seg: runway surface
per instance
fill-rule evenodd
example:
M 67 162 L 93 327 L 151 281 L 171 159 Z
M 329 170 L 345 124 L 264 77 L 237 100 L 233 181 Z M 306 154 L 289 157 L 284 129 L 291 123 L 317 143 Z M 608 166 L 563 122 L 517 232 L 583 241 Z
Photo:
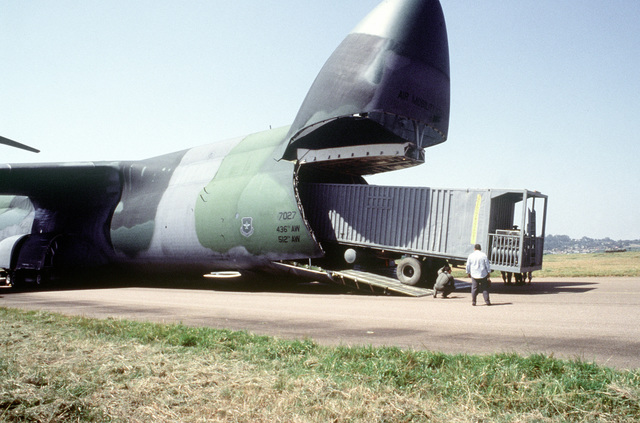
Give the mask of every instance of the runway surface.
M 557 279 L 536 279 L 530 286 L 508 286 L 494 282 L 491 295 L 492 307 L 485 306 L 480 294 L 476 308 L 470 305 L 470 290 L 466 282 L 447 299 L 355 295 L 330 287 L 312 284 L 279 291 L 250 284 L 201 282 L 181 288 L 160 284 L 140 286 L 120 285 L 95 288 L 16 292 L 4 289 L 0 291 L 0 306 L 101 318 L 109 317 L 243 330 L 290 339 L 309 338 L 326 345 L 389 345 L 454 353 L 485 353 L 515 352 L 525 355 L 536 353 L 552 354 L 559 358 L 572 359 L 576 358 L 620 369 L 640 369 L 640 278 L 601 278 Z

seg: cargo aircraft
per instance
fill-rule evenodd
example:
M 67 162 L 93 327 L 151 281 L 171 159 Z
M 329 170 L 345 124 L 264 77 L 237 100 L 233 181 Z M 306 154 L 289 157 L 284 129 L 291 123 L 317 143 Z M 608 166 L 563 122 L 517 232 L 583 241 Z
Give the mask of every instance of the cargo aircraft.
M 442 262 L 442 253 L 415 255 L 395 246 L 371 248 L 357 242 L 337 242 L 335 237 L 318 237 L 320 223 L 311 224 L 307 215 L 324 205 L 305 188 L 319 183 L 339 186 L 367 185 L 363 176 L 420 165 L 425 161 L 424 150 L 447 140 L 450 103 L 450 78 L 447 33 L 442 9 L 438 0 L 385 0 L 358 24 L 331 55 L 315 79 L 291 125 L 139 161 L 0 165 L 0 265 L 9 284 L 40 283 L 55 275 L 75 270 L 115 267 L 175 271 L 181 269 L 215 275 L 230 275 L 245 271 L 290 272 L 315 278 L 324 273 L 314 266 L 343 268 L 358 262 L 404 259 L 397 277 L 413 286 Z M 27 149 L 32 148 L 1 137 L 0 143 Z M 358 205 L 364 209 L 371 206 L 371 197 Z

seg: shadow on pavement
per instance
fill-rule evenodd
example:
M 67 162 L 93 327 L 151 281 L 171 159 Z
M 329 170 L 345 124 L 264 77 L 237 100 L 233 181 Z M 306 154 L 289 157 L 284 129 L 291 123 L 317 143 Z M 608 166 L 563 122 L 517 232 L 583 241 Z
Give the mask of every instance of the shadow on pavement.
M 294 276 L 275 276 L 268 274 L 247 273 L 235 278 L 211 279 L 198 274 L 157 274 L 122 272 L 102 272 L 75 276 L 53 281 L 44 285 L 28 285 L 18 288 L 0 288 L 0 296 L 14 292 L 75 290 L 88 289 L 108 289 L 134 287 L 220 291 L 253 292 L 269 292 L 348 295 L 373 295 L 369 292 L 364 292 L 333 283 L 308 281 Z M 583 293 L 596 289 L 598 282 L 538 280 L 525 285 L 506 284 L 494 277 L 489 292 L 516 295 L 546 295 L 564 293 Z M 456 292 L 469 294 L 471 284 L 465 280 L 455 279 Z
M 493 278 L 490 290 L 491 293 L 502 293 L 514 295 L 543 295 L 566 293 L 582 293 L 591 291 L 597 288 L 598 282 L 571 281 L 542 281 L 536 282 L 535 280 L 530 284 L 519 285 L 513 284 L 506 284 L 501 281 L 497 281 Z M 471 288 L 471 283 L 456 280 L 456 291 L 461 292 L 470 292 Z
M 43 285 L 27 284 L 23 286 L 12 288 L 4 288 L 0 291 L 0 295 L 20 292 L 77 290 L 90 289 L 106 289 L 140 287 L 148 288 L 223 291 L 248 292 L 272 292 L 295 293 L 324 294 L 344 294 L 363 295 L 361 293 L 336 284 L 307 281 L 292 277 L 277 277 L 251 273 L 233 278 L 212 279 L 206 278 L 201 275 L 162 275 L 132 274 L 97 275 L 88 275 L 69 277 L 52 281 Z

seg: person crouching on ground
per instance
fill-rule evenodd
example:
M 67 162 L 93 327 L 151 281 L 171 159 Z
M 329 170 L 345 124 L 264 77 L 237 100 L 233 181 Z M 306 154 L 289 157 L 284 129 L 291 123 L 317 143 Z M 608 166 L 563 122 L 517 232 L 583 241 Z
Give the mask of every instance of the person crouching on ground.
M 466 270 L 467 274 L 472 280 L 471 295 L 472 293 L 472 306 L 476 306 L 476 301 L 478 290 L 482 290 L 484 300 L 487 305 L 491 305 L 489 294 L 489 276 L 491 272 L 489 261 L 486 254 L 482 252 L 480 244 L 475 244 L 474 251 L 468 258 L 466 264 Z
M 451 274 L 451 269 L 448 264 L 438 270 L 438 276 L 434 285 L 433 290 L 433 297 L 436 298 L 438 292 L 442 292 L 442 297 L 446 299 L 448 295 L 455 290 L 454 282 L 454 278 Z

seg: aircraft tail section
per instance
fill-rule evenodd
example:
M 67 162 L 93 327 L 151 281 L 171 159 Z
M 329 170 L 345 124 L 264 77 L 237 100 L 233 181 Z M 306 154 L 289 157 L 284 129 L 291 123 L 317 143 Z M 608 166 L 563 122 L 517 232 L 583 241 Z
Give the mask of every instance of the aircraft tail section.
M 370 144 L 413 144 L 417 151 L 446 141 L 448 128 L 450 91 L 448 41 L 443 13 L 438 0 L 386 0 L 373 10 L 343 41 L 324 65 L 307 95 L 289 132 L 289 145 L 285 157 L 294 158 L 298 149 L 321 149 Z

